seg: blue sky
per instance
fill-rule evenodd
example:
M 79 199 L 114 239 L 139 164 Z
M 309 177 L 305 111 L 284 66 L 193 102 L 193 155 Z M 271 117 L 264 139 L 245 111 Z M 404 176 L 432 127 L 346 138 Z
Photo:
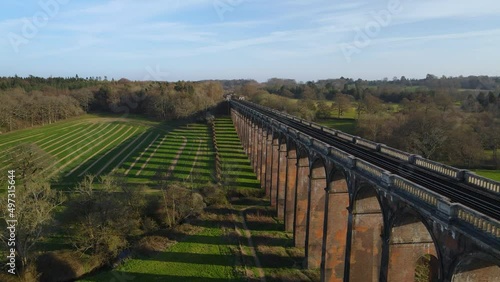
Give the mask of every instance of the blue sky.
M 174 81 L 180 80 L 252 78 L 262 81 L 272 77 L 291 78 L 302 81 L 341 77 L 372 79 L 397 76 L 420 78 L 428 73 L 451 76 L 477 74 L 500 75 L 500 2 L 496 0 L 372 0 L 359 1 L 324 0 L 141 0 L 45 0 L 33 1 L 3 0 L 0 12 L 0 76 L 20 75 L 53 76 L 98 76 L 112 78 L 124 77 L 135 80 L 153 79 Z

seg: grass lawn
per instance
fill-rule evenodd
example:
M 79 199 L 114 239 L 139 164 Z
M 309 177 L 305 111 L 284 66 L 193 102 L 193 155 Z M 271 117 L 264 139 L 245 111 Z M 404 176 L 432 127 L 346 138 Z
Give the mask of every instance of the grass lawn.
M 473 170 L 476 174 L 489 178 L 496 181 L 500 181 L 500 170 Z
M 248 193 L 258 194 L 261 191 L 260 186 L 260 182 L 257 180 L 256 175 L 252 168 L 249 160 L 243 149 L 231 119 L 228 117 L 221 117 L 216 119 L 215 124 L 215 131 L 223 168 L 223 175 L 226 175 L 228 184 L 233 188 L 240 190 L 244 190 Z
M 231 243 L 226 236 L 228 234 L 226 229 L 215 224 L 211 227 L 203 227 L 200 232 L 186 236 L 183 240 L 174 245 L 164 252 L 160 252 L 154 256 L 127 260 L 123 265 L 112 271 L 104 272 L 97 275 L 80 280 L 89 282 L 108 281 L 121 277 L 127 281 L 239 281 L 243 281 L 234 270 L 235 262 L 235 257 L 230 249 Z
M 0 167 L 7 169 L 11 166 L 7 152 L 21 143 L 34 143 L 53 159 L 47 171 L 53 175 L 52 187 L 69 192 L 86 174 L 104 175 L 114 171 L 125 175 L 129 183 L 133 185 L 149 184 L 155 186 L 154 173 L 160 169 L 171 170 L 171 180 L 189 181 L 192 186 L 203 185 L 212 180 L 214 158 L 210 130 L 206 124 L 185 124 L 177 122 L 162 123 L 132 116 L 125 118 L 121 116 L 103 115 L 86 115 L 45 126 L 0 135 Z M 212 267 L 205 263 L 193 268 L 191 273 L 208 273 L 201 277 L 200 281 L 208 281 L 220 279 L 225 280 L 232 279 L 232 263 L 227 266 L 217 262 Z M 62 234 L 64 230 L 55 229 L 54 235 L 47 238 L 40 245 L 40 250 L 46 251 L 71 249 L 71 238 Z M 191 241 L 192 253 L 215 252 L 222 255 L 227 253 L 227 245 L 204 245 Z M 221 229 L 217 226 L 201 231 L 203 235 L 223 240 Z M 185 272 L 181 263 L 178 268 L 177 276 Z M 177 258 L 182 249 L 178 249 L 176 254 L 169 255 Z M 191 276 L 184 281 L 193 281 Z M 169 258 L 160 255 L 161 260 Z M 146 192 L 156 192 L 154 188 Z M 120 281 L 120 277 L 110 276 Z M 183 150 L 179 150 L 185 141 Z M 1 188 L 0 192 L 5 192 L 5 188 Z M 141 276 L 137 281 L 144 281 Z M 183 248 L 183 244 L 175 248 Z M 200 262 L 206 257 L 201 256 Z M 216 256 L 206 261 L 212 261 Z
M 357 121 L 353 119 L 326 119 L 322 120 L 318 120 L 317 123 L 318 123 L 325 126 L 351 134 L 355 134 L 356 131 Z
M 266 281 L 320 281 L 320 270 L 306 270 L 302 268 L 304 262 L 305 252 L 304 248 L 296 248 L 293 244 L 293 234 L 284 232 L 284 226 L 283 222 L 277 219 L 275 213 L 271 207 L 266 207 L 261 206 L 248 208 L 245 215 L 248 227 L 251 231 L 253 241 L 255 245 L 256 251 L 262 265 L 266 277 Z
M 192 180 L 191 176 L 196 175 L 196 183 L 205 183 L 212 180 L 211 174 L 213 170 L 213 158 L 210 132 L 206 124 L 199 124 L 161 123 L 134 116 L 127 117 L 107 115 L 86 115 L 45 126 L 0 135 L 0 169 L 7 170 L 11 166 L 8 151 L 20 144 L 29 143 L 34 143 L 53 159 L 47 170 L 52 177 L 52 185 L 57 189 L 66 191 L 72 189 L 86 174 L 105 175 L 111 172 L 118 172 L 127 176 L 129 183 L 136 184 L 154 184 L 152 178 L 159 169 L 172 169 L 171 175 L 179 180 Z M 186 143 L 182 151 L 179 150 L 184 140 Z M 177 164 L 171 165 L 175 158 Z

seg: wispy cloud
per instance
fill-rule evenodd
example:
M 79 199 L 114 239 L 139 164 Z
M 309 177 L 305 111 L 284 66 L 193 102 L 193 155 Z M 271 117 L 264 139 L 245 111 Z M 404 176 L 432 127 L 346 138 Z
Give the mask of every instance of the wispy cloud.
M 478 0 L 474 1 L 466 0 L 444 0 L 436 1 L 432 0 L 408 1 L 403 1 L 404 11 L 399 17 L 399 19 L 405 22 L 409 22 L 431 20 L 440 19 L 444 20 L 449 19 L 462 19 L 493 16 L 500 16 L 500 6 L 497 0 Z
M 249 77 L 271 73 L 296 74 L 300 72 L 308 76 L 325 77 L 325 73 L 331 76 L 333 61 L 338 75 L 343 75 L 342 71 L 361 69 L 359 62 L 363 61 L 369 69 L 381 64 L 380 58 L 388 49 L 396 53 L 410 53 L 417 58 L 422 52 L 418 46 L 425 45 L 429 49 L 435 43 L 446 44 L 465 55 L 470 52 L 463 43 L 474 39 L 481 43 L 493 44 L 500 43 L 500 5 L 494 0 L 432 0 L 399 0 L 403 11 L 392 16 L 391 23 L 370 40 L 372 48 L 365 48 L 361 57 L 354 65 L 347 65 L 339 58 L 341 54 L 340 47 L 343 42 L 350 42 L 357 37 L 357 30 L 364 28 L 374 18 L 373 14 L 387 8 L 389 0 L 362 0 L 358 1 L 338 0 L 285 0 L 281 1 L 249 0 L 235 6 L 222 22 L 214 9 L 214 0 L 173 0 L 169 1 L 153 0 L 122 0 L 90 1 L 72 0 L 17 56 L 4 56 L 0 62 L 0 75 L 8 75 L 12 65 L 26 73 L 44 68 L 33 68 L 33 64 L 57 70 L 66 69 L 65 62 L 71 61 L 75 68 L 86 69 L 92 60 L 93 71 L 97 66 L 105 70 L 128 69 L 144 69 L 144 64 L 159 61 L 163 62 L 162 68 L 182 69 L 183 73 L 189 74 L 189 69 L 196 73 L 212 68 L 225 69 L 227 74 L 242 73 L 247 68 Z M 7 6 L 14 11 L 0 12 L 0 34 L 21 30 L 25 21 L 22 15 L 29 17 L 33 14 L 25 12 L 27 3 L 21 6 L 11 4 Z M 8 42 L 4 36 L 0 49 L 4 54 L 13 54 L 7 47 Z M 408 68 L 418 69 L 425 73 L 426 66 L 408 64 Z M 500 64 L 500 58 L 494 56 L 490 59 Z

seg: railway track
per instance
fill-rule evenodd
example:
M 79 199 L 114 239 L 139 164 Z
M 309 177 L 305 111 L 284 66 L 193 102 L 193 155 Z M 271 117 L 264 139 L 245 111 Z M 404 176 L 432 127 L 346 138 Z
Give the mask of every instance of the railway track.
M 238 101 L 239 104 L 261 113 L 299 131 L 304 133 L 316 139 L 372 164 L 424 187 L 448 198 L 453 202 L 459 203 L 500 221 L 500 198 L 496 195 L 487 193 L 477 188 L 439 174 L 424 169 L 378 152 L 349 142 L 331 134 L 326 133 L 320 129 L 308 126 L 265 108 L 256 106 L 248 102 L 244 102 Z

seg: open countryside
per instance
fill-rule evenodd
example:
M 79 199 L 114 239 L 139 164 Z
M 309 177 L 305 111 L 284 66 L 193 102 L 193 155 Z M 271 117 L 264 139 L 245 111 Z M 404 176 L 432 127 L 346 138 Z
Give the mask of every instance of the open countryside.
M 280 1 L 189 0 L 164 1 L 100 0 L 39 0 L 35 1 L 3 1 L 0 11 L 0 242 L 0 282 L 145 282 L 154 281 L 207 282 L 500 282 L 500 71 L 500 2 L 493 0 L 459 1 L 344 0 Z
M 349 134 L 357 134 L 396 145 L 410 151 L 432 154 L 451 164 L 456 163 L 464 169 L 456 169 L 426 160 L 426 167 L 450 175 L 494 191 L 497 184 L 487 178 L 498 179 L 495 135 L 484 133 L 497 128 L 492 124 L 477 124 L 472 133 L 485 142 L 476 149 L 461 151 L 461 158 L 448 159 L 448 152 L 455 153 L 461 143 L 448 143 L 462 119 L 494 119 L 496 99 L 491 99 L 481 112 L 472 112 L 462 104 L 473 94 L 456 96 L 439 105 L 440 97 L 424 91 L 411 100 L 413 110 L 409 110 L 408 102 L 394 103 L 371 95 L 355 98 L 355 88 L 345 87 L 341 92 L 334 86 L 322 87 L 322 83 L 303 85 L 289 91 L 300 97 L 315 87 L 316 99 L 284 97 L 272 91 L 277 79 L 261 85 L 251 81 L 148 83 L 126 81 L 104 82 L 71 79 L 61 81 L 69 85 L 80 84 L 85 87 L 70 94 L 83 107 L 76 106 L 67 118 L 63 118 L 66 106 L 49 99 L 55 115 L 27 104 L 22 116 L 4 116 L 5 133 L 0 136 L 0 166 L 6 171 L 14 169 L 26 180 L 20 182 L 29 194 L 16 195 L 34 208 L 25 210 L 27 215 L 41 214 L 32 229 L 20 229 L 19 235 L 28 246 L 19 252 L 23 257 L 24 281 L 106 281 L 117 279 L 144 281 L 237 281 L 256 280 L 277 281 L 328 281 L 333 270 L 319 267 L 321 251 L 313 251 L 315 236 L 322 237 L 323 207 L 317 206 L 320 217 L 306 211 L 312 208 L 313 201 L 323 201 L 309 189 L 322 176 L 313 170 L 318 164 L 313 164 L 310 172 L 305 172 L 303 160 L 294 159 L 293 138 L 286 142 L 262 123 L 248 128 L 252 118 L 242 123 L 243 113 L 238 105 L 251 105 L 246 100 L 317 122 L 344 140 L 351 140 L 375 150 L 382 148 L 371 141 L 361 141 Z M 429 119 L 448 115 L 448 131 L 436 122 L 410 139 L 397 131 L 418 121 L 421 110 L 427 111 Z M 106 105 L 105 101 L 131 90 L 128 95 L 145 95 L 133 113 L 117 114 L 112 110 L 127 104 Z M 413 273 L 416 281 L 425 281 L 439 274 L 426 260 L 433 259 L 432 252 L 420 259 Z M 415 155 L 395 150 L 392 155 L 415 163 Z M 495 272 L 488 259 L 482 275 L 489 277 Z M 412 193 L 432 203 L 430 196 L 413 188 Z M 337 92 L 329 99 L 320 99 L 323 91 Z M 469 178 L 466 167 L 485 178 Z M 437 130 L 441 139 L 426 135 L 429 130 Z M 463 277 L 480 274 L 472 270 L 463 270 Z M 335 83 L 350 83 L 359 89 L 359 83 L 341 79 Z M 480 107 L 484 96 L 477 95 L 474 102 Z M 17 281 L 17 277 L 2 275 L 4 281 Z M 401 125 L 390 119 L 395 116 L 407 123 Z M 273 122 L 286 122 L 287 116 L 281 116 Z M 13 191 L 2 188 L 1 193 L 5 197 Z M 431 142 L 420 147 L 412 141 Z M 343 244 L 343 236 L 337 235 L 338 244 Z M 231 83 L 240 83 L 238 87 L 226 86 Z M 20 221 L 34 220 L 29 215 Z M 374 176 L 379 168 L 370 168 Z M 360 267 L 352 262 L 351 268 Z M 36 83 L 48 83 L 42 79 Z M 353 273 L 353 279 L 361 279 Z

